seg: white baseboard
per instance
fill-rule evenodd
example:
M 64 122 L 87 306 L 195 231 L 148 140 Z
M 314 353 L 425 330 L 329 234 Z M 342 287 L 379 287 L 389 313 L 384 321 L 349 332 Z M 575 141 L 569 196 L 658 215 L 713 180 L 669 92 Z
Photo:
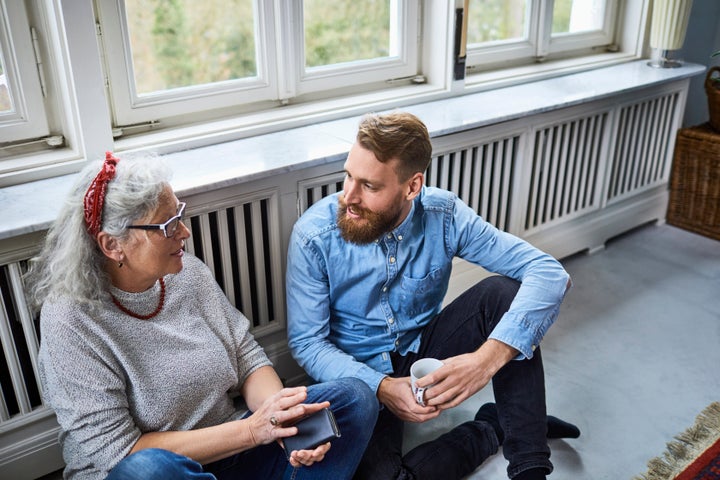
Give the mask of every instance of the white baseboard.
M 32 480 L 65 467 L 58 439 L 59 425 L 41 433 L 0 449 L 0 479 Z

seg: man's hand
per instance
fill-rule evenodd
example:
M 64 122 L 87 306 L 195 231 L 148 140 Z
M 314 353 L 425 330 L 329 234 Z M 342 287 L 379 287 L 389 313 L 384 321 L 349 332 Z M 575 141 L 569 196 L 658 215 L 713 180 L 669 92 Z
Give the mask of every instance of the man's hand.
M 519 353 L 515 349 L 501 342 L 491 339 L 483 344 L 477 351 L 448 358 L 443 360 L 444 365 L 416 382 L 419 387 L 433 386 L 425 390 L 425 405 L 437 407 L 440 411 L 455 407 L 486 386 L 498 370 L 515 357 Z
M 419 423 L 429 420 L 436 417 L 440 414 L 440 410 L 434 406 L 421 407 L 415 400 L 410 383 L 410 377 L 399 378 L 385 377 L 381 382 L 378 388 L 377 394 L 379 401 L 392 411 L 395 415 L 404 421 Z

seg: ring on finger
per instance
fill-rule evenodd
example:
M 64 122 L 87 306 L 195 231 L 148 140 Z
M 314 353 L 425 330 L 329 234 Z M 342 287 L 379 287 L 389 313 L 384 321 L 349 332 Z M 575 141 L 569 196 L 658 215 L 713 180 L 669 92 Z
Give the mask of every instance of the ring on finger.
M 274 415 L 272 416 L 271 416 L 269 420 L 271 425 L 274 427 L 276 427 L 280 425 L 280 423 Z

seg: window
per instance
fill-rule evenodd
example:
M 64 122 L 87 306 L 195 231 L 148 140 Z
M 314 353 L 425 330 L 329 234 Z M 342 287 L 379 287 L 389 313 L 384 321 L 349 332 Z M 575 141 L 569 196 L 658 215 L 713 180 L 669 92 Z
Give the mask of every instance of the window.
M 342 94 L 350 86 L 370 90 L 390 79 L 414 75 L 417 71 L 417 35 L 418 13 L 417 0 L 336 0 L 332 2 L 317 0 L 271 2 L 258 0 L 108 0 L 97 3 L 115 127 L 132 128 L 140 124 L 188 122 L 188 115 L 197 115 L 196 119 L 217 118 L 303 100 L 303 94 L 313 99 Z
M 229 105 L 272 99 L 277 88 L 274 67 L 274 41 L 267 29 L 265 19 L 272 13 L 265 7 L 273 2 L 255 2 L 251 0 L 208 0 L 200 2 L 189 0 L 112 0 L 98 2 L 102 47 L 105 57 L 114 126 L 132 126 L 137 124 L 213 110 L 223 110 Z
M 467 22 L 467 65 L 470 70 L 493 69 L 573 56 L 587 55 L 607 50 L 613 44 L 616 12 L 616 0 L 470 0 Z
M 455 96 L 642 57 L 650 0 L 633 1 L 605 0 L 333 0 L 102 0 L 84 1 L 0 0 L 0 186 L 78 171 L 84 161 L 108 150 L 171 152 L 337 118 Z M 465 65 L 456 62 L 456 7 L 468 2 Z M 460 79 L 457 66 L 466 66 L 470 75 Z
M 48 135 L 48 126 L 45 113 L 44 97 L 33 43 L 35 32 L 30 25 L 23 1 L 0 1 L 0 85 L 0 144 L 28 140 Z M 3 155 L 0 150 L 0 157 L 7 155 Z
M 389 0 L 338 0 L 331 2 L 323 0 L 307 0 L 292 3 L 298 10 L 301 4 L 302 22 L 298 22 L 304 28 L 291 31 L 296 37 L 293 44 L 304 47 L 294 51 L 296 69 L 295 93 L 299 94 L 333 89 L 340 85 L 344 87 L 385 81 L 391 79 L 417 75 L 417 3 L 413 1 Z

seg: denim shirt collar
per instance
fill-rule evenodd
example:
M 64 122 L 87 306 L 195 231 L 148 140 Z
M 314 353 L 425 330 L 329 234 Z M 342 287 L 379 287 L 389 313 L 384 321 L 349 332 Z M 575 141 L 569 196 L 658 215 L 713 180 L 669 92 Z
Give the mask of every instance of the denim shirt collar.
M 400 225 L 391 231 L 386 233 L 375 241 L 378 243 L 382 240 L 391 236 L 396 240 L 394 241 L 400 242 L 406 237 L 406 233 L 410 228 L 414 214 L 415 210 L 415 205 L 419 197 L 411 202 L 411 207 L 408 213 L 405 218 Z

